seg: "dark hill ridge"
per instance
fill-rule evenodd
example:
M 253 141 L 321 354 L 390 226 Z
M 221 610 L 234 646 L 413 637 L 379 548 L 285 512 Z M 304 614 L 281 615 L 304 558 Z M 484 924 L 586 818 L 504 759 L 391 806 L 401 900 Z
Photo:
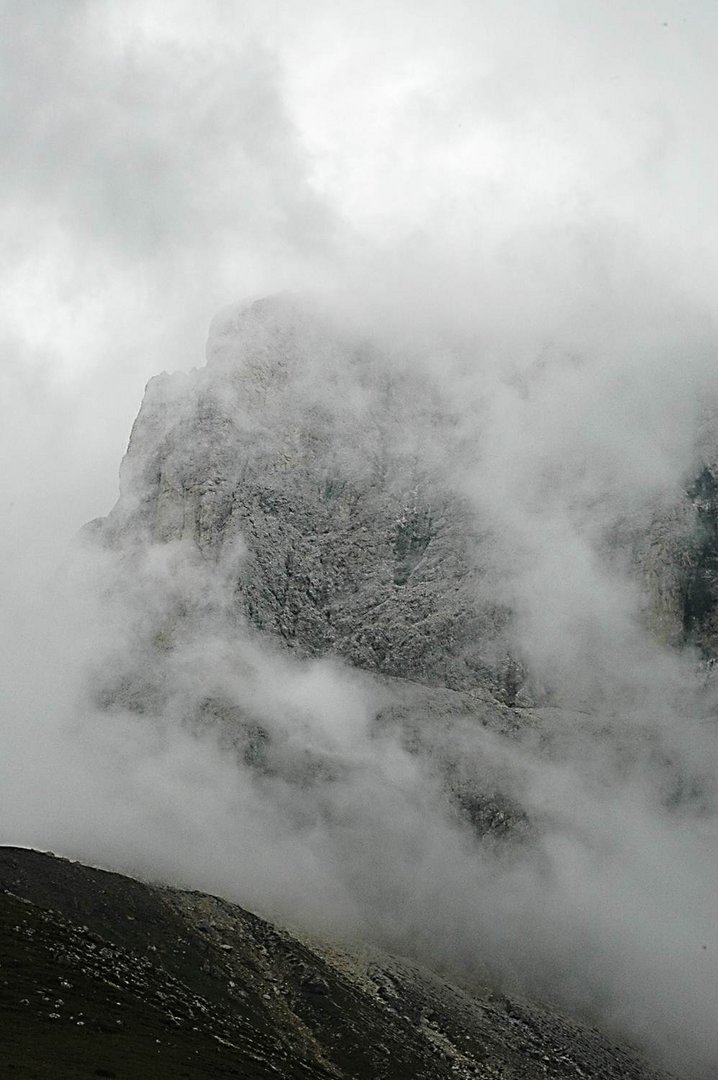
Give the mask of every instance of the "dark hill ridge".
M 662 1077 L 627 1049 L 613 1045 L 596 1030 L 548 1008 L 481 989 L 470 994 L 408 961 L 381 953 L 305 942 L 234 905 L 212 896 L 149 884 L 31 850 L 8 847 L 0 848 L 0 1075 L 28 1080 L 74 1080 L 81 1077 L 151 1078 L 305 1078 L 309 1080 L 412 1080 L 455 1077 L 513 1080 L 596 1078 L 603 1080 L 657 1080 Z

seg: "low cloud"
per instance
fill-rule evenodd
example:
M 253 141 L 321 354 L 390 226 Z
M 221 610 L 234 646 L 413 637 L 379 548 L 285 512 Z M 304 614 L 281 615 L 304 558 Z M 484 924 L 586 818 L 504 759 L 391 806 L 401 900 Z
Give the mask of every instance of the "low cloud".
M 682 505 L 683 491 L 715 449 L 715 253 L 704 232 L 714 212 L 716 160 L 706 141 L 713 74 L 703 55 L 716 18 L 706 5 L 640 4 L 621 17 L 589 3 L 579 15 L 527 4 L 475 5 L 390 4 L 382 30 L 364 4 L 278 6 L 271 19 L 258 6 L 166 5 L 30 5 L 6 2 L 2 277 L 9 302 L 2 338 L 3 457 L 8 526 L 4 538 L 2 838 L 225 893 L 246 904 L 332 933 L 365 935 L 481 978 L 487 966 L 506 982 L 583 1010 L 688 1076 L 709 1077 L 716 1058 L 715 690 L 695 651 L 670 649 L 646 631 L 645 591 L 629 556 L 631 536 Z M 299 662 L 262 641 L 236 618 L 224 577 L 184 544 L 158 545 L 128 556 L 64 546 L 83 521 L 106 511 L 114 498 L 116 469 L 148 376 L 201 363 L 207 324 L 234 297 L 288 289 L 313 293 L 348 339 L 368 337 L 400 386 L 429 386 L 437 423 L 429 427 L 413 396 L 399 397 L 388 448 L 425 459 L 483 523 L 482 586 L 511 611 L 511 645 L 530 671 L 539 709 L 519 740 L 450 717 L 438 741 L 481 790 L 500 791 L 525 809 L 532 831 L 513 847 L 478 840 L 452 802 L 431 754 L 412 754 L 398 728 L 378 723 L 394 691 L 335 660 Z M 320 348 L 301 400 L 344 415 L 362 408 Z M 192 614 L 171 642 L 157 638 L 180 599 Z M 160 649 L 161 663 L 147 662 L 146 641 Z M 365 468 L 344 446 L 343 467 Z

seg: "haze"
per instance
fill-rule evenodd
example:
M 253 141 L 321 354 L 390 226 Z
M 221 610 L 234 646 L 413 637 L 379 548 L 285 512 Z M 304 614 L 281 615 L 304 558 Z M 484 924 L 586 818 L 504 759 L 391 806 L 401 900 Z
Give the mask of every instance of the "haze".
M 336 931 L 373 934 L 454 964 L 476 937 L 476 965 L 488 959 L 508 979 L 590 1010 L 688 1076 L 709 1077 L 716 1058 L 716 832 L 713 715 L 694 655 L 678 656 L 648 638 L 640 624 L 640 597 L 625 568 L 601 560 L 606 535 L 670 507 L 707 454 L 715 453 L 718 153 L 716 142 L 718 11 L 709 3 L 487 2 L 293 3 L 10 2 L 1 3 L 2 247 L 0 266 L 4 304 L 0 390 L 5 525 L 0 550 L 3 658 L 2 841 L 36 845 L 228 892 L 245 902 Z M 127 628 L 178 579 L 193 593 L 213 586 L 173 551 L 149 551 L 135 594 L 104 610 L 97 599 L 118 568 L 88 556 L 69 602 L 55 576 L 77 529 L 115 503 L 118 468 L 146 381 L 158 372 L 201 366 L 210 319 L 230 302 L 287 290 L 313 295 L 351 332 L 373 334 L 389 356 L 428 379 L 454 419 L 454 483 L 501 540 L 491 553 L 491 588 L 515 613 L 515 641 L 560 700 L 576 710 L 596 709 L 627 735 L 629 768 L 620 741 L 598 749 L 578 726 L 549 762 L 485 738 L 480 752 L 547 823 L 543 851 L 551 862 L 469 863 L 465 841 L 446 821 L 439 796 L 396 745 L 375 746 L 365 733 L 378 690 L 360 676 L 329 662 L 304 670 L 258 654 L 223 624 L 187 642 L 172 671 L 189 695 L 191 662 L 278 726 L 289 721 L 351 765 L 350 780 L 330 808 L 346 829 L 296 830 L 315 811 L 283 790 L 236 785 L 236 768 L 211 737 L 198 744 L 164 713 L 157 729 L 123 716 L 113 728 L 76 708 L 88 671 L 132 645 Z M 665 811 L 665 761 L 703 788 L 704 802 L 676 817 Z M 250 678 L 235 686 L 226 643 L 241 649 Z M 656 755 L 635 747 L 633 731 L 649 731 Z M 398 422 L 397 440 L 417 436 Z

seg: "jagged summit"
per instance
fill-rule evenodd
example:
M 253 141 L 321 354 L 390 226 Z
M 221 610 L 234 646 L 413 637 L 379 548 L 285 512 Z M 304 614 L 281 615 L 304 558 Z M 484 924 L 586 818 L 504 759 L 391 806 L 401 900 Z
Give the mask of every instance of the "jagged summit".
M 443 396 L 440 382 L 345 326 L 315 301 L 291 293 L 226 307 L 211 323 L 203 369 L 157 376 L 149 382 L 122 467 L 120 500 L 104 523 L 94 523 L 95 534 L 116 547 L 184 541 L 225 567 L 222 552 L 244 552 L 222 589 L 233 596 L 236 614 L 306 656 L 337 655 L 364 669 L 458 689 L 487 688 L 513 703 L 525 682 L 524 659 L 509 630 L 510 612 L 493 579 L 496 552 L 508 552 L 521 538 L 503 533 L 466 498 L 462 470 L 467 467 L 466 419 L 455 415 L 456 404 Z M 599 556 L 632 565 L 634 580 L 643 593 L 646 626 L 657 639 L 676 645 L 695 641 L 709 658 L 715 655 L 713 623 L 718 605 L 713 506 L 707 507 L 704 489 L 715 474 L 706 466 L 703 482 L 696 480 L 674 506 L 663 507 L 652 521 L 625 513 L 610 529 Z
M 251 302 L 228 305 L 214 316 L 210 324 L 206 349 L 207 366 L 228 367 L 257 360 L 261 357 L 274 361 L 283 356 L 295 355 L 312 343 L 316 346 L 318 339 L 327 337 L 326 324 L 328 320 L 314 300 L 289 292 L 259 298 Z
M 312 306 L 283 295 L 225 311 L 211 324 L 205 369 L 151 380 L 134 428 L 122 470 L 121 497 L 103 529 L 111 544 L 188 542 L 223 567 L 222 554 L 241 546 L 244 553 L 223 585 L 244 618 L 308 656 L 334 654 L 366 669 L 461 689 L 490 684 L 509 696 L 515 688 L 514 669 L 500 637 L 504 615 L 484 592 L 475 562 L 481 524 L 450 484 L 450 426 L 439 425 L 435 387 L 415 373 L 396 379 L 388 360 L 363 341 L 349 340 Z

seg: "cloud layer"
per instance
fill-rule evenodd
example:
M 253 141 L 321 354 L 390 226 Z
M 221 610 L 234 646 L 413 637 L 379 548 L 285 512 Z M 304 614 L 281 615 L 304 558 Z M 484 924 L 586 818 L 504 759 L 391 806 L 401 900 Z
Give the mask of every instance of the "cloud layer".
M 672 505 L 714 438 L 717 255 L 708 224 L 715 218 L 718 166 L 714 142 L 716 12 L 708 3 L 639 3 L 621 11 L 596 3 L 328 3 L 27 3 L 3 2 L 1 281 L 5 299 L 0 376 L 6 522 L 2 543 L 4 727 L 2 766 L 3 837 L 231 892 L 247 903 L 297 914 L 321 926 L 403 940 L 443 961 L 490 962 L 523 985 L 589 1007 L 695 1076 L 708 1076 L 715 1057 L 715 794 L 710 779 L 713 704 L 694 672 L 696 658 L 672 655 L 644 634 L 639 591 L 626 566 L 605 556 L 609 536 Z M 440 787 L 396 741 L 369 739 L 377 686 L 329 662 L 303 668 L 265 653 L 229 623 L 200 624 L 170 664 L 178 694 L 149 725 L 129 713 L 99 714 L 87 689 L 87 674 L 133 654 L 133 627 L 180 586 L 192 593 L 213 588 L 182 550 L 149 550 L 133 591 L 97 607 L 122 568 L 87 555 L 68 597 L 50 582 L 70 536 L 115 499 L 117 466 L 146 380 L 159 371 L 201 364 L 209 318 L 232 299 L 288 288 L 317 293 L 345 325 L 371 333 L 387 352 L 431 379 L 454 422 L 450 444 L 463 446 L 452 480 L 502 542 L 492 551 L 492 588 L 515 612 L 515 643 L 558 695 L 598 710 L 610 735 L 601 740 L 577 710 L 547 753 L 466 732 L 455 734 L 467 761 L 504 776 L 541 826 L 541 844 L 513 862 L 479 850 L 447 811 Z M 310 790 L 259 779 L 229 756 L 217 732 L 189 733 L 178 723 L 179 699 L 208 692 L 209 684 L 263 717 L 291 747 L 310 745 L 346 769 L 345 782 Z M 669 796 L 675 777 L 702 785 L 704 801 Z

